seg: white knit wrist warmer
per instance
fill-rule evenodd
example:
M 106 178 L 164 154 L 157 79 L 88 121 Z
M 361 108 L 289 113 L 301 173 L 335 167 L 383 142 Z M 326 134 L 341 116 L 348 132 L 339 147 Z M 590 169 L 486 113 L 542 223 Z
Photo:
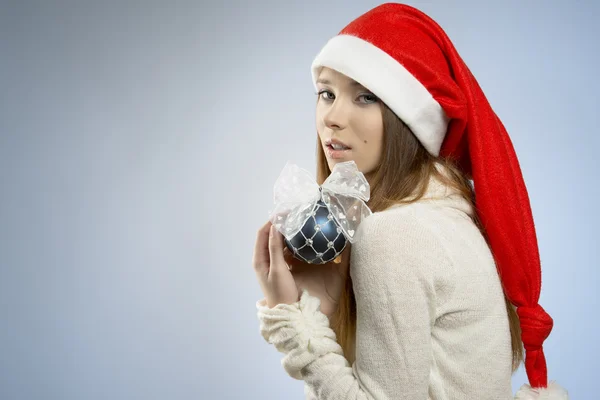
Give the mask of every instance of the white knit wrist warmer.
M 336 339 L 335 332 L 330 328 L 327 316 L 320 311 L 320 299 L 310 295 L 305 288 L 298 302 L 291 304 L 279 304 L 271 308 L 259 302 L 256 303 L 257 313 L 260 323 L 260 333 L 267 342 L 274 345 L 278 351 L 285 354 L 281 362 L 287 373 L 294 379 L 302 380 L 302 369 L 318 358 L 329 353 L 336 353 L 343 356 L 343 351 Z

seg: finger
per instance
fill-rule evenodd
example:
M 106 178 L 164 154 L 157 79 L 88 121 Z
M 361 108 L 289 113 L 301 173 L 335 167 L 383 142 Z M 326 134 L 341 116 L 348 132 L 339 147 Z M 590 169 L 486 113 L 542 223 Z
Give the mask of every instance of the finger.
M 305 268 L 308 264 L 295 256 L 293 252 L 288 250 L 288 247 L 286 247 L 284 242 L 284 257 L 285 261 L 287 264 L 290 271 L 299 271 Z
M 253 265 L 254 269 L 258 272 L 264 273 L 269 268 L 270 262 L 270 257 L 268 248 L 269 236 L 269 230 L 272 225 L 271 222 L 267 222 L 259 229 L 257 233 L 256 240 L 253 257 Z
M 292 262 L 293 260 L 294 255 L 287 246 L 284 246 L 283 250 L 282 252 L 285 260 L 288 264 Z
M 283 235 L 273 226 L 271 226 L 269 234 L 269 243 L 268 245 L 270 261 L 270 268 L 283 268 L 288 269 L 285 260 L 283 256 Z

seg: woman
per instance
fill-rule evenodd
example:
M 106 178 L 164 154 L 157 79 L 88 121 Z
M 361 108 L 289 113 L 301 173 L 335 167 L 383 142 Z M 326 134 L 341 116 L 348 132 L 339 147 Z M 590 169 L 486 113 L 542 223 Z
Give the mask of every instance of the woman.
M 353 160 L 372 186 L 368 205 L 374 213 L 360 224 L 355 243 L 344 252 L 341 262 L 320 266 L 304 265 L 285 254 L 282 235 L 268 222 L 258 231 L 253 264 L 265 298 L 256 303 L 263 337 L 285 355 L 282 364 L 291 377 L 304 380 L 307 399 L 512 399 L 511 376 L 523 360 L 523 343 L 525 347 L 525 365 L 530 384 L 522 385 L 516 399 L 567 399 L 567 392 L 554 382 L 548 383 L 542 343 L 551 331 L 553 321 L 538 303 L 541 280 L 538 250 L 526 188 L 508 135 L 475 80 L 443 30 L 425 14 L 404 4 L 386 3 L 371 10 L 350 23 L 324 46 L 313 62 L 311 72 L 318 95 L 316 108 L 318 180 L 321 185 L 337 162 Z

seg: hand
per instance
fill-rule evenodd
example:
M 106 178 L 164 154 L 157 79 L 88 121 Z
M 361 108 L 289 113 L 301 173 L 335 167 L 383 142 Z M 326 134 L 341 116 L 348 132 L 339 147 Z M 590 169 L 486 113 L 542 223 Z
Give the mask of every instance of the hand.
M 283 236 L 269 221 L 258 230 L 253 259 L 253 266 L 266 300 L 267 306 L 271 308 L 278 304 L 292 304 L 299 300 L 299 292 L 294 279 L 283 256 L 283 249 L 284 247 Z
M 349 266 L 350 244 L 347 244 L 346 248 L 336 260 L 322 265 L 310 264 L 304 262 L 293 257 L 292 252 L 286 247 L 284 250 L 284 257 L 287 263 L 291 268 L 291 272 L 298 288 L 300 294 L 304 288 L 308 290 L 309 294 L 319 298 L 321 303 L 320 310 L 330 319 L 338 307 L 340 297 L 345 288 Z

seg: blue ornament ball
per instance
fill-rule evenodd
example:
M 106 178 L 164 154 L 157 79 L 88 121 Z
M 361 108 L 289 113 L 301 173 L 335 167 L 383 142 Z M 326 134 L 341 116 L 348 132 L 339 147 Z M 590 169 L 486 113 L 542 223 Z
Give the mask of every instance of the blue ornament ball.
M 289 240 L 285 239 L 285 243 L 294 256 L 296 258 L 310 264 L 324 264 L 333 260 L 342 253 L 347 244 L 347 240 L 341 228 L 337 223 L 322 200 L 318 200 L 314 212 L 307 220 L 299 232 Z

